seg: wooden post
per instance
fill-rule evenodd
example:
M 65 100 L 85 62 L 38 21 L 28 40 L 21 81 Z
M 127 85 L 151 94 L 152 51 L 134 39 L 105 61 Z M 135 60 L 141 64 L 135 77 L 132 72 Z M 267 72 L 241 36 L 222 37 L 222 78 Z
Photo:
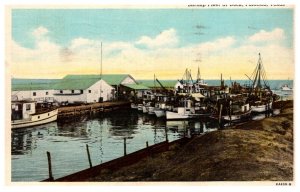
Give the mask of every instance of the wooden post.
M 221 103 L 220 107 L 219 116 L 219 122 L 220 128 L 222 128 L 221 124 L 222 112 L 223 105 Z
M 126 138 L 124 138 L 124 156 L 126 156 L 127 155 L 126 150 Z
M 165 127 L 165 132 L 166 138 L 166 142 L 168 142 L 168 136 L 167 127 Z
M 229 104 L 229 114 L 230 122 L 230 126 L 232 123 L 232 116 L 231 118 L 232 110 L 232 101 L 230 101 Z M 243 112 L 244 112 L 244 111 L 243 110 Z
M 88 144 L 86 144 L 86 148 L 88 157 L 88 161 L 89 161 L 90 168 L 92 168 L 92 164 L 90 155 L 89 148 Z
M 52 173 L 52 169 L 51 158 L 50 152 L 47 151 L 48 166 L 49 174 L 49 180 L 52 181 L 54 180 Z

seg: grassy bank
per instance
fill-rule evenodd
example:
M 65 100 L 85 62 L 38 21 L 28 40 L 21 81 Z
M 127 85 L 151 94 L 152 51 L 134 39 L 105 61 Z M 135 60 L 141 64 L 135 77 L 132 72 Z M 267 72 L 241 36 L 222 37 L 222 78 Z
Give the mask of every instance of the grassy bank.
M 103 170 L 98 176 L 88 179 L 88 181 L 284 181 L 289 181 L 293 180 L 293 102 L 285 104 L 281 114 L 258 121 L 252 121 L 221 130 L 208 133 L 204 135 L 193 138 L 189 143 L 182 147 L 174 146 L 168 151 L 152 157 L 143 160 L 135 164 L 116 171 L 107 170 Z

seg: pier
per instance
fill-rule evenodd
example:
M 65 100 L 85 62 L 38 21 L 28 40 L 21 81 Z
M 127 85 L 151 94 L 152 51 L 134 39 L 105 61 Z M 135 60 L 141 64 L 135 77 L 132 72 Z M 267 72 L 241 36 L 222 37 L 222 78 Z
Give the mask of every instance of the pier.
M 58 120 L 60 120 L 62 121 L 68 118 L 76 116 L 87 115 L 98 113 L 103 113 L 113 111 L 124 108 L 129 108 L 130 106 L 130 102 L 124 101 L 114 101 L 116 102 L 111 102 L 95 103 L 82 105 L 76 106 L 67 106 L 59 107 L 58 110 Z

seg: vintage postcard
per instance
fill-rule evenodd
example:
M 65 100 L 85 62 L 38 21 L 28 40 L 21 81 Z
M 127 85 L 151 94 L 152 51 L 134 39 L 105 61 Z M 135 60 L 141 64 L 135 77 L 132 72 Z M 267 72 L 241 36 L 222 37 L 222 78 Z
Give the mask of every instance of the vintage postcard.
M 163 181 L 170 184 L 215 185 L 232 182 L 253 185 L 294 186 L 294 111 L 293 104 L 295 68 L 294 31 L 294 5 L 282 4 L 190 4 L 175 6 L 6 6 L 6 51 L 5 56 L 7 95 L 6 150 L 7 154 L 6 179 L 10 185 L 29 184 L 53 185 L 62 182 L 83 182 L 125 184 L 129 182 L 140 185 L 160 185 Z

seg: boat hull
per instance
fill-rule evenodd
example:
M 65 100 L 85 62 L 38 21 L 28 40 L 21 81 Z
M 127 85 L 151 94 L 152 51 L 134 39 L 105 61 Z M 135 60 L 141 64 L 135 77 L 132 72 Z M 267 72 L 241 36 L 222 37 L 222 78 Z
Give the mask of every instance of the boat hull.
M 11 124 L 12 129 L 19 128 L 31 127 L 34 126 L 49 123 L 57 120 L 58 110 L 59 109 L 57 109 L 44 113 L 33 115 L 32 115 L 30 119 L 18 120 L 12 121 Z
M 244 113 L 238 114 L 234 114 L 230 116 L 228 115 L 221 117 L 226 121 L 237 122 L 245 120 L 250 118 L 251 116 L 251 110 L 252 112 L 251 108 L 250 110 Z
M 158 117 L 165 117 L 166 116 L 166 112 L 163 110 L 155 110 L 154 112 L 157 118 Z
M 166 111 L 166 118 L 167 120 L 171 120 L 186 119 L 190 119 L 190 116 L 187 114 L 180 114 L 176 112 L 174 112 Z
M 260 113 L 265 112 L 272 109 L 272 103 L 271 101 L 268 105 L 270 106 L 268 108 L 266 104 L 256 106 L 252 106 L 251 109 L 253 113 Z

